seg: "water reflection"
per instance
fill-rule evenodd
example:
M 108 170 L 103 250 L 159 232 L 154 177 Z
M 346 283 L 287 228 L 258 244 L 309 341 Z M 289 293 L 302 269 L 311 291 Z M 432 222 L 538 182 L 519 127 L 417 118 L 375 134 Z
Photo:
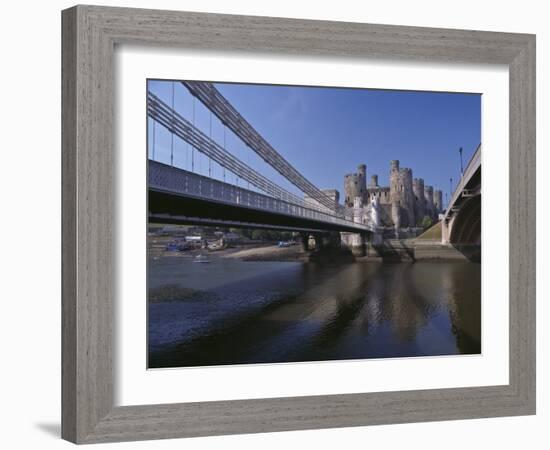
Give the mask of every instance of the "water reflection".
M 249 263 L 219 259 L 207 267 L 177 258 L 165 258 L 151 263 L 149 270 L 152 290 L 171 283 L 189 289 L 183 298 L 173 298 L 149 304 L 149 367 L 171 367 L 249 363 L 263 363 L 462 354 L 480 353 L 480 296 L 481 276 L 480 265 L 468 262 L 425 262 L 413 264 L 393 264 L 371 263 L 327 267 L 311 263 Z

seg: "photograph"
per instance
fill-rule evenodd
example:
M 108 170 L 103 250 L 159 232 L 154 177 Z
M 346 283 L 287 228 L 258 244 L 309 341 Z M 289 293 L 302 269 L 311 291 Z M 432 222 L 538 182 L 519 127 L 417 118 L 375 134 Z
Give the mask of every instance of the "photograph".
M 205 81 L 148 79 L 147 84 L 147 303 L 148 369 L 245 364 L 351 360 L 481 354 L 481 93 L 426 92 L 357 88 L 224 83 Z
M 450 10 L 437 2 L 299 2 L 106 0 L 97 4 L 34 1 L 3 4 L 3 149 L 3 302 L 2 449 L 67 450 L 69 445 L 92 445 L 94 449 L 263 450 L 302 449 L 329 450 L 351 444 L 406 450 L 537 449 L 549 440 L 550 389 L 545 389 L 550 358 L 544 299 L 550 298 L 549 227 L 550 177 L 546 177 L 550 108 L 550 30 L 544 2 L 462 2 Z

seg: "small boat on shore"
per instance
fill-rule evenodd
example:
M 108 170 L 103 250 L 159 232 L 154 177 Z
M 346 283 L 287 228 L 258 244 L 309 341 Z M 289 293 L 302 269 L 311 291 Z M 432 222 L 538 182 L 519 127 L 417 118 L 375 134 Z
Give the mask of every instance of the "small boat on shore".
M 200 254 L 198 255 L 197 255 L 193 261 L 195 263 L 209 263 L 211 262 L 208 258 L 207 256 Z

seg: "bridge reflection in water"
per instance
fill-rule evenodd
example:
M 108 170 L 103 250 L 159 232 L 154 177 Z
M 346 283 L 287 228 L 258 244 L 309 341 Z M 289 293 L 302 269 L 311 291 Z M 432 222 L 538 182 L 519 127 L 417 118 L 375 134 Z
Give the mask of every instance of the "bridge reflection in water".
M 308 263 L 248 263 L 240 261 L 218 259 L 206 267 L 176 258 L 161 258 L 150 263 L 152 293 L 173 282 L 181 282 L 187 293 L 168 302 L 150 302 L 149 307 L 149 368 L 251 363 L 264 363 L 467 354 L 480 354 L 480 265 L 463 262 L 445 262 L 414 264 L 353 264 L 329 267 Z

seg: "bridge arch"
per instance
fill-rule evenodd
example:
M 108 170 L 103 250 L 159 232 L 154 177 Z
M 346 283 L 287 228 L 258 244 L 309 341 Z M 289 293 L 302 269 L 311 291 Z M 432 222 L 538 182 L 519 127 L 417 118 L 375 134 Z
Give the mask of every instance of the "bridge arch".
M 481 240 L 481 145 L 479 145 L 467 166 L 452 196 L 442 221 L 442 243 L 457 246 L 481 246 Z
M 449 243 L 456 245 L 481 245 L 481 195 L 477 195 L 464 202 L 460 209 L 454 217 L 449 230 Z

